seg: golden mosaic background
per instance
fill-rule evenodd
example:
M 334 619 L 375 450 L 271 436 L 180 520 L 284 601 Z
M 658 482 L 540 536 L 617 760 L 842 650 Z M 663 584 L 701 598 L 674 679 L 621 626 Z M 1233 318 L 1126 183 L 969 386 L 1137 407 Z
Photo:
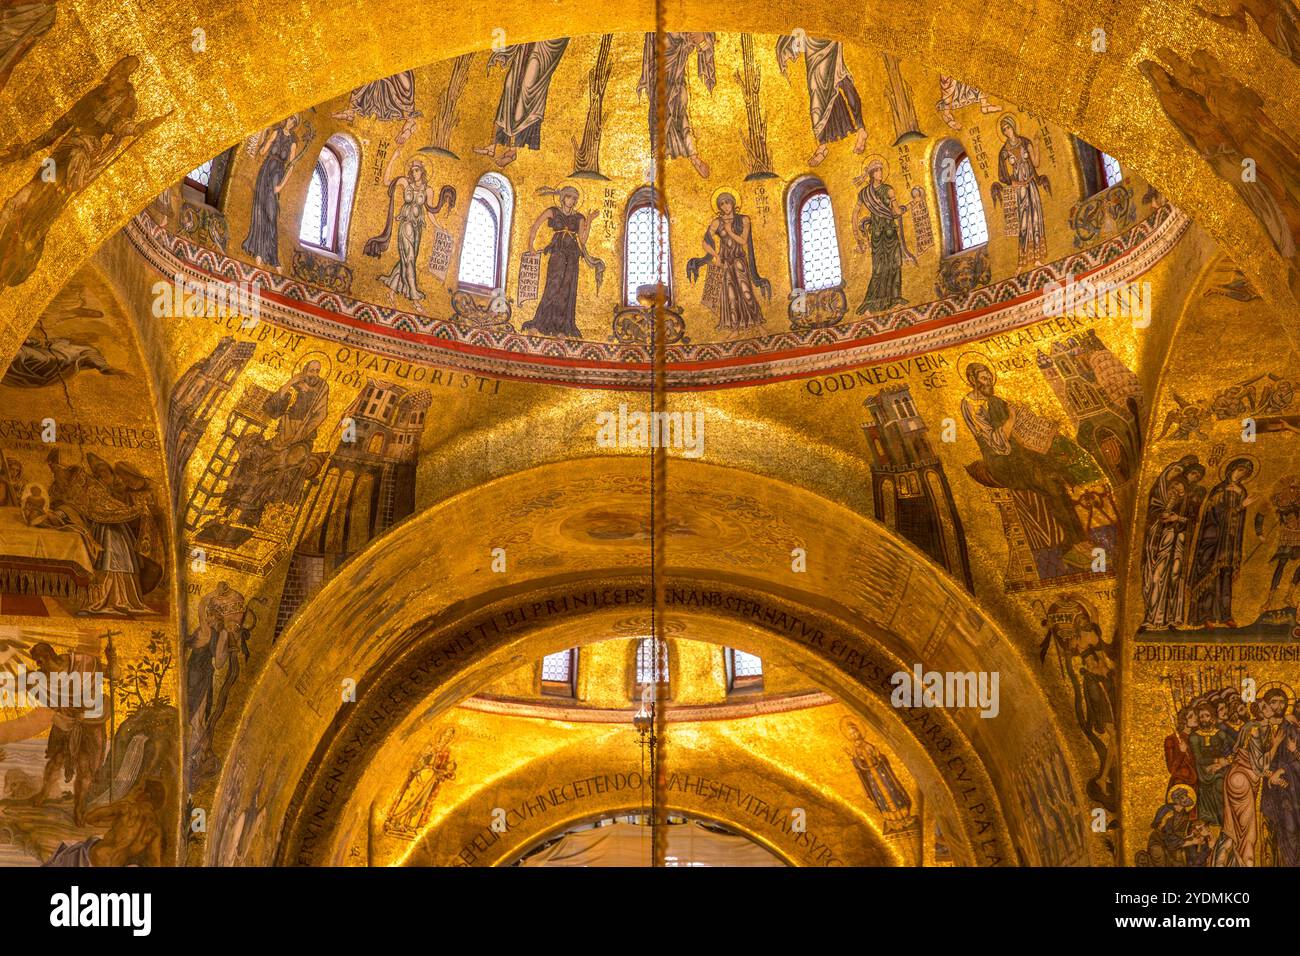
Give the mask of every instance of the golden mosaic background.
M 621 404 L 647 409 L 644 391 L 566 387 L 463 372 L 297 331 L 278 321 L 154 314 L 157 269 L 125 226 L 139 212 L 169 235 L 182 235 L 183 172 L 233 145 L 236 155 L 222 204 L 229 258 L 240 260 L 258 166 L 250 139 L 291 113 L 313 124 L 312 152 L 337 130 L 357 136 L 363 158 L 346 259 L 357 300 L 392 305 L 376 279 L 397 257 L 364 257 L 363 242 L 383 229 L 387 183 L 426 142 L 452 55 L 476 52 L 452 142 L 459 159 L 427 159 L 433 185 L 454 184 L 461 203 L 438 221 L 458 238 L 472 186 L 492 161 L 471 151 L 489 136 L 503 73 L 485 69 L 496 28 L 512 43 L 574 34 L 551 88 L 539 152 L 524 151 L 503 171 L 515 187 L 514 243 L 571 169 L 600 29 L 614 34 L 600 183 L 580 182 L 583 210 L 614 189 L 590 244 L 608 266 L 600 296 L 584 271 L 576 319 L 585 339 L 603 342 L 619 282 L 622 204 L 645 178 L 647 110 L 635 89 L 652 10 L 595 4 L 474 9 L 435 30 L 359 31 L 364 24 L 422 22 L 433 10 L 396 4 L 214 7 L 148 17 L 109 4 L 30 3 L 6 12 L 0 102 L 8 133 L 1 156 L 4 358 L 29 377 L 0 384 L 0 456 L 22 468 L 18 501 L 0 500 L 0 628 L 10 670 L 39 644 L 116 660 L 108 767 L 90 782 L 89 815 L 79 820 L 71 777 L 40 807 L 31 803 L 50 739 L 38 716 L 9 707 L 0 722 L 2 861 L 27 866 L 95 837 L 114 850 L 138 827 L 153 850 L 120 863 L 503 865 L 572 825 L 641 809 L 649 791 L 634 723 L 633 651 L 650 618 L 650 457 L 644 449 L 597 447 L 595 417 Z M 1082 191 L 1071 135 L 1117 156 L 1134 191 L 1137 219 L 1180 223 L 1118 277 L 1149 283 L 1154 318 L 1058 316 L 897 360 L 733 389 L 671 393 L 668 408 L 705 416 L 703 460 L 669 453 L 666 538 L 672 682 L 664 770 L 671 813 L 721 823 L 794 865 L 1189 865 L 1226 829 L 1173 818 L 1200 842 L 1162 854 L 1153 824 L 1176 782 L 1175 711 L 1206 693 L 1282 687 L 1290 705 L 1265 731 L 1284 738 L 1296 725 L 1294 560 L 1270 594 L 1295 469 L 1293 270 L 1278 232 L 1295 172 L 1272 163 L 1295 130 L 1294 69 L 1244 2 L 1241 32 L 1173 2 L 1124 10 L 1040 2 L 884 6 L 870 22 L 844 7 L 674 7 L 668 28 L 717 30 L 717 86 L 707 93 L 690 64 L 690 109 L 708 180 L 677 158 L 665 170 L 676 288 L 693 338 L 720 338 L 683 271 L 709 221 L 713 190 L 732 185 L 755 218 L 755 258 L 775 288 L 766 323 L 781 331 L 791 279 L 782 198 L 813 150 L 802 62 L 776 70 L 774 39 L 794 29 L 842 38 L 870 136 L 864 156 L 839 141 L 816 171 L 833 199 L 851 309 L 872 273 L 850 240 L 854 184 L 867 154 L 883 155 L 895 186 L 923 183 L 937 234 L 937 199 L 928 172 L 939 136 L 982 141 L 992 173 L 1004 114 L 1044 139 L 1048 260 L 1077 250 L 1068 218 Z M 1232 460 L 1250 458 L 1243 494 L 1223 515 L 1243 543 L 1213 567 L 1231 579 L 1231 626 L 1150 627 L 1146 593 L 1159 544 L 1156 488 L 1170 463 L 1195 454 L 1209 503 Z M 1106 561 L 1100 570 L 1025 543 L 1028 504 L 987 480 L 981 447 L 963 413 L 972 361 L 996 372 L 995 392 L 1057 428 L 1071 457 L 1073 514 Z M 1207 123 L 1165 113 L 1140 63 L 1187 61 L 1206 38 L 1237 99 L 1278 124 L 1258 150 L 1266 194 L 1240 190 L 1200 154 Z M 929 547 L 898 513 L 900 475 L 874 469 L 867 400 L 904 387 L 934 455 L 917 473 L 935 528 Z M 920 662 L 929 670 L 999 671 L 1001 715 L 891 708 L 887 675 Z M 401 123 L 334 119 L 356 85 L 412 68 L 421 116 L 405 145 L 392 142 Z M 1104 376 L 1109 411 L 1137 440 L 1088 439 L 1079 405 L 1052 384 L 1050 356 L 1073 349 Z M 739 31 L 753 37 L 776 179 L 745 184 Z M 30 484 L 50 498 L 52 450 L 108 489 L 107 511 L 35 524 Z M 342 420 L 367 415 L 363 392 L 421 415 L 369 463 L 348 465 Z M 1259 864 L 1292 863 L 1268 779 L 1235 803 Z M 884 49 L 900 58 L 924 138 L 899 151 L 884 99 Z M 879 803 L 851 754 L 849 720 L 909 798 L 905 811 Z M 941 73 L 979 85 L 1002 113 L 963 107 L 953 132 L 935 110 Z M 280 257 L 286 274 L 311 163 L 292 168 L 280 200 Z M 991 283 L 1017 275 L 1016 244 L 986 192 Z M 575 698 L 541 693 L 541 656 L 581 646 Z M 728 694 L 724 647 L 762 656 L 762 692 Z M 935 297 L 938 249 L 903 267 L 903 296 L 918 306 Z M 140 607 L 111 588 L 100 557 L 116 543 L 131 551 Z M 98 156 L 104 166 L 34 192 L 49 156 Z M 127 53 L 141 57 L 132 79 L 82 101 Z M 248 506 L 235 516 L 210 493 L 221 466 Z M 449 318 L 447 285 L 425 270 L 426 314 Z M 206 681 L 200 662 L 212 620 L 223 654 Z M 380 457 L 395 489 L 378 532 L 370 502 L 385 502 Z M 333 494 L 350 502 L 319 527 L 311 521 Z M 80 147 L 58 118 L 103 137 Z M 513 811 L 505 834 L 490 829 L 495 809 Z M 213 721 L 196 688 L 223 697 Z M 807 812 L 806 834 L 789 829 L 794 808 Z

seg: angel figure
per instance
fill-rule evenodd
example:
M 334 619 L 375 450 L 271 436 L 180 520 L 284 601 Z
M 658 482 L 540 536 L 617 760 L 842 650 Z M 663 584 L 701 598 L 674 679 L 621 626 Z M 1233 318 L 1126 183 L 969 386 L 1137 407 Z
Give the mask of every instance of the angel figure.
M 1171 395 L 1178 407 L 1168 412 L 1160 434 L 1156 437 L 1156 441 L 1164 440 L 1168 436 L 1175 440 L 1183 441 L 1195 436 L 1204 441 L 1208 441 L 1209 437 L 1202 428 L 1202 424 L 1209 418 L 1209 409 L 1204 401 L 1197 402 L 1184 399 L 1174 390 Z

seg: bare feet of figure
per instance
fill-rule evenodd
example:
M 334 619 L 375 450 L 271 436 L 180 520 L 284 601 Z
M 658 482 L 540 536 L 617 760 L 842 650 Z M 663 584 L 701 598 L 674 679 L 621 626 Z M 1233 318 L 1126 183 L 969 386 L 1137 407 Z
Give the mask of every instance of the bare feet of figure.
M 829 148 L 828 144 L 821 143 L 810 157 L 808 162 L 810 167 L 815 167 L 825 160 L 828 153 Z
M 355 118 L 356 112 L 355 108 L 350 108 L 343 111 L 333 114 L 333 118 L 346 122 L 352 123 Z
M 858 130 L 853 149 L 854 154 L 860 154 L 864 152 L 868 144 L 868 134 L 865 127 Z
M 689 157 L 692 164 L 701 177 L 707 179 L 710 174 L 710 167 L 702 158 L 697 155 L 693 155 Z
M 514 147 L 510 147 L 505 150 L 494 157 L 494 161 L 499 168 L 504 168 L 510 164 L 517 156 L 517 149 Z
M 395 139 L 396 145 L 401 145 L 405 143 L 415 131 L 416 125 L 416 121 L 413 117 L 407 119 Z

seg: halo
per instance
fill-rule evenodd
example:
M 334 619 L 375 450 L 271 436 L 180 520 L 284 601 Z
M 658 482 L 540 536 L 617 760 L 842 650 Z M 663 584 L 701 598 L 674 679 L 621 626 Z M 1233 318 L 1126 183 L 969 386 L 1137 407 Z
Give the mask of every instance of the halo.
M 869 171 L 872 165 L 879 164 L 882 169 L 882 181 L 888 180 L 890 176 L 890 166 L 888 161 L 882 154 L 874 153 L 867 156 L 863 162 L 862 172 L 855 177 L 853 181 L 856 186 L 869 181 Z
M 739 194 L 737 190 L 724 184 L 714 191 L 711 198 L 712 208 L 717 212 L 719 197 L 724 194 L 728 194 L 732 196 L 736 203 L 737 208 L 739 205 Z
M 874 153 L 869 155 L 864 159 L 863 166 L 864 174 L 874 164 L 879 163 L 884 174 L 884 178 L 888 178 L 891 170 L 889 162 L 883 154 Z
M 1170 787 L 1167 793 L 1167 802 L 1172 803 L 1174 795 L 1179 792 L 1186 792 L 1191 798 L 1194 806 L 1196 802 L 1196 792 L 1190 785 L 1183 783 L 1177 783 Z
M 840 719 L 839 726 L 842 734 L 847 738 L 849 727 L 853 727 L 865 740 L 866 736 L 858 722 L 851 715 L 845 715 Z
M 997 374 L 990 359 L 982 353 L 976 350 L 969 350 L 958 356 L 957 365 L 959 379 L 964 385 L 970 386 L 966 375 L 967 366 L 972 362 L 976 361 L 986 366 L 994 377 L 995 384 L 997 380 Z
M 1236 462 L 1242 460 L 1248 461 L 1252 469 L 1251 474 L 1247 478 L 1260 476 L 1260 463 L 1258 459 L 1252 455 L 1243 453 L 1230 456 L 1223 466 L 1220 472 L 1220 477 L 1226 480 L 1228 477 L 1230 467 Z
M 314 358 L 322 363 L 322 378 L 329 379 L 332 371 L 332 365 L 328 357 L 323 351 L 317 350 L 313 350 L 304 354 L 298 364 L 294 374 L 300 373 L 305 370 L 306 365 Z
M 1280 689 L 1287 695 L 1288 707 L 1294 711 L 1297 701 L 1296 694 L 1291 685 L 1279 680 L 1274 680 L 1263 683 L 1257 686 L 1254 701 L 1260 701 L 1268 691 L 1275 688 Z

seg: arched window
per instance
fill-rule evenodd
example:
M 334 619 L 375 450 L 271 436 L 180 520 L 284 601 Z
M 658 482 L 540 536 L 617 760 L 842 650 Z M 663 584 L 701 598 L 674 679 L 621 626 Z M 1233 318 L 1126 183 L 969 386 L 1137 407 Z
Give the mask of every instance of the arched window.
M 511 216 L 513 208 L 513 192 L 508 180 L 496 173 L 487 173 L 481 177 L 471 197 L 461 249 L 458 273 L 458 283 L 462 289 L 482 293 L 505 289 Z
M 725 652 L 728 692 L 749 691 L 758 691 L 762 689 L 763 681 L 762 661 L 760 657 L 732 648 L 727 648 Z
M 946 254 L 952 254 L 985 244 L 988 240 L 988 229 L 981 195 L 970 158 L 958 142 L 949 139 L 936 150 L 935 171 L 937 188 L 942 199 L 941 214 L 944 230 Z
M 655 190 L 645 186 L 636 192 L 629 202 L 626 211 L 624 249 L 625 305 L 638 305 L 638 290 L 662 284 L 666 301 L 672 302 L 671 273 L 671 256 L 668 219 L 657 206 Z
M 842 271 L 836 227 L 830 197 L 823 183 L 815 177 L 806 176 L 793 183 L 787 195 L 787 217 L 790 245 L 792 288 L 812 292 L 842 285 Z
M 299 238 L 303 243 L 319 247 L 327 247 L 327 195 L 329 190 L 328 179 L 325 164 L 318 161 L 313 171 L 308 190 L 301 222 Z
M 1081 139 L 1075 138 L 1075 146 L 1083 181 L 1085 198 L 1118 184 L 1123 178 L 1122 168 L 1117 160 Z
M 543 657 L 541 669 L 541 690 L 543 694 L 558 696 L 575 696 L 578 654 L 577 647 Z
M 359 163 L 359 152 L 349 137 L 337 133 L 322 146 L 309 183 L 299 231 L 300 244 L 340 258 L 346 254 L 346 240 Z
M 644 637 L 638 644 L 636 658 L 636 682 L 638 690 L 644 686 L 657 683 L 664 685 L 669 684 L 669 660 L 667 642 L 658 642 L 652 637 Z M 656 652 L 658 661 L 658 667 L 656 670 Z

